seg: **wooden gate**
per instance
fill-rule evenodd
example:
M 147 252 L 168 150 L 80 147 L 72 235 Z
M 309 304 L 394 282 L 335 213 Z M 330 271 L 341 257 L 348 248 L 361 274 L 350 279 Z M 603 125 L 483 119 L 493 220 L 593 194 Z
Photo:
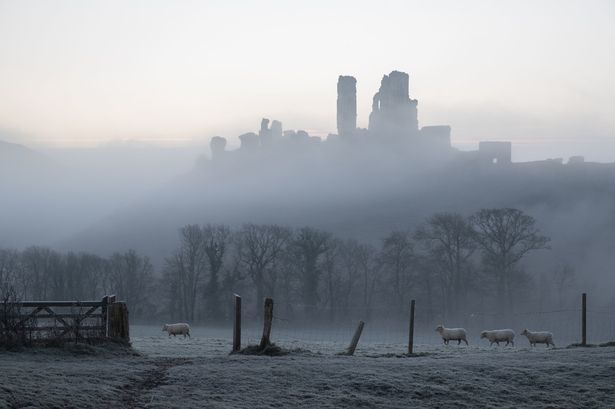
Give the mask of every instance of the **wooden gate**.
M 17 320 L 13 328 L 20 332 L 19 337 L 30 343 L 57 341 L 93 342 L 112 339 L 124 342 L 129 342 L 128 325 L 128 313 L 125 303 L 116 302 L 116 296 L 106 296 L 100 301 L 27 301 L 11 303 L 11 308 Z

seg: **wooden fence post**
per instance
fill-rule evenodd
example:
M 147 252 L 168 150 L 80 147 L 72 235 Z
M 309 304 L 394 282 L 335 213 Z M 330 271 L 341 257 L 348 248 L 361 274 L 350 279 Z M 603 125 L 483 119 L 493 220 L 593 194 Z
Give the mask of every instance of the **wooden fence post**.
M 241 298 L 238 294 L 234 294 L 235 306 L 235 315 L 233 331 L 233 347 L 232 352 L 239 352 L 241 348 Z
M 414 330 L 415 308 L 415 299 L 411 300 L 410 309 L 409 335 L 408 348 L 408 355 L 412 355 L 413 353 L 413 344 Z
M 587 301 L 586 293 L 582 293 L 582 339 L 581 343 L 582 347 L 587 345 L 586 327 L 587 321 L 587 305 L 586 301 Z
M 109 296 L 107 295 L 102 298 L 101 313 L 101 324 L 103 328 L 103 330 L 102 330 L 104 338 L 108 338 L 109 337 L 108 316 L 108 304 Z
M 127 303 L 119 302 L 108 305 L 109 319 L 109 337 L 114 340 L 126 343 L 130 342 L 129 331 L 129 327 L 128 310 L 126 304 Z
M 266 298 L 264 305 L 264 324 L 263 333 L 259 347 L 259 351 L 263 351 L 265 348 L 271 344 L 270 339 L 270 335 L 272 326 L 273 312 L 273 300 L 270 298 Z
M 346 353 L 347 355 L 352 356 L 354 353 L 358 344 L 364 326 L 364 322 L 360 320 L 357 328 L 354 334 L 349 347 Z

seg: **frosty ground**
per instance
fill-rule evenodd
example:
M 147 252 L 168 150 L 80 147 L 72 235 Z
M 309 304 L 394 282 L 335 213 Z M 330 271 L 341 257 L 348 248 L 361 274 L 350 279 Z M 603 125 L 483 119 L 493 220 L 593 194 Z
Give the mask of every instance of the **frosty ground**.
M 403 356 L 406 345 L 385 340 L 379 343 L 368 337 L 360 343 L 355 357 L 335 355 L 344 347 L 340 336 L 317 334 L 318 341 L 295 341 L 278 333 L 281 346 L 300 349 L 288 355 L 276 357 L 230 355 L 230 334 L 228 330 L 194 329 L 192 339 L 168 338 L 156 327 L 132 327 L 134 351 L 105 347 L 75 347 L 62 350 L 53 349 L 16 352 L 0 352 L 0 408 L 43 407 L 115 408 L 128 407 L 161 408 L 283 408 L 372 407 L 395 408 L 422 407 L 485 407 L 516 408 L 520 407 L 595 408 L 615 407 L 615 347 L 530 349 L 526 340 L 519 338 L 515 348 L 491 347 L 472 339 L 470 347 L 437 344 L 437 338 L 428 343 L 428 333 L 415 348 L 419 355 L 412 357 Z M 255 339 L 254 333 L 247 332 L 244 339 Z

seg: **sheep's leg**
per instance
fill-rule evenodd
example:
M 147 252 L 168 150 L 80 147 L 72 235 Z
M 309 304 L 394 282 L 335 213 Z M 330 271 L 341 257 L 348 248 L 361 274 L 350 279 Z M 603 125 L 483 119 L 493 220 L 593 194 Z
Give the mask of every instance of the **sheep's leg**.
M 465 345 L 469 345 L 467 340 L 464 338 L 463 341 L 467 344 Z
M 498 347 L 500 345 L 499 342 L 500 341 L 495 341 Z
M 461 343 L 461 339 L 458 339 L 458 345 L 462 344 Z

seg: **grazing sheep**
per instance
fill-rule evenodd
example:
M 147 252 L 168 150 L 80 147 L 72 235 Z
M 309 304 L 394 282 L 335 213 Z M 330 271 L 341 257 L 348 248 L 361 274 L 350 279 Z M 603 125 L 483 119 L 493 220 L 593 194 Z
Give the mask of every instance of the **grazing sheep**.
M 486 338 L 490 341 L 490 345 L 494 345 L 492 344 L 495 343 L 499 346 L 499 342 L 503 342 L 506 341 L 506 346 L 510 344 L 514 345 L 514 340 L 515 334 L 513 330 L 509 329 L 503 329 L 499 330 L 481 331 L 481 339 Z
M 164 324 L 162 328 L 162 331 L 166 331 L 168 333 L 169 337 L 172 335 L 174 336 L 179 335 L 184 335 L 184 339 L 186 336 L 190 337 L 190 326 L 186 323 L 177 323 L 173 324 Z
M 463 340 L 468 346 L 468 342 L 466 338 L 466 330 L 462 328 L 446 328 L 442 325 L 438 325 L 435 330 L 440 334 L 444 342 L 444 344 L 448 345 L 450 340 L 458 340 L 458 346 Z
M 546 344 L 547 349 L 551 345 L 555 347 L 553 340 L 553 333 L 544 331 L 537 332 L 533 332 L 525 328 L 521 333 L 521 335 L 525 335 L 533 348 L 537 344 L 542 343 Z

